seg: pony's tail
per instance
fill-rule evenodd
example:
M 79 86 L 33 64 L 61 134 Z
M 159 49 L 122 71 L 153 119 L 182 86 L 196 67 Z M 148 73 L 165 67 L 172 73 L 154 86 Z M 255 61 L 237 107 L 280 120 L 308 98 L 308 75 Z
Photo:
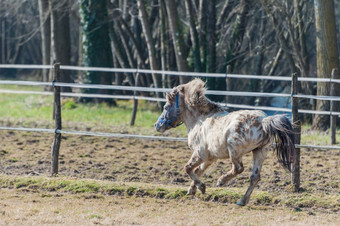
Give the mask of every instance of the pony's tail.
M 276 115 L 274 116 L 268 116 L 262 120 L 262 126 L 265 133 L 275 140 L 276 144 L 276 153 L 278 160 L 282 165 L 285 168 L 291 172 L 291 164 L 295 158 L 295 133 L 292 125 L 289 119 L 284 115 Z

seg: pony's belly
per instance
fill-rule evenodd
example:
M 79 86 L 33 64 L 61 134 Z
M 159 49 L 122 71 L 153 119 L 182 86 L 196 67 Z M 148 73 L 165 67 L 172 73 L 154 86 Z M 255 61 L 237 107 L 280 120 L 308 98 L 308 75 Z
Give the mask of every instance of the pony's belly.
M 229 152 L 227 148 L 227 144 L 226 141 L 225 136 L 220 134 L 218 137 L 216 134 L 212 134 L 209 136 L 207 136 L 206 144 L 207 148 L 210 153 L 210 155 L 216 158 L 229 158 Z
M 224 149 L 211 149 L 209 150 L 212 157 L 219 159 L 223 159 L 228 158 L 230 157 L 229 152 L 226 148 L 222 148 Z

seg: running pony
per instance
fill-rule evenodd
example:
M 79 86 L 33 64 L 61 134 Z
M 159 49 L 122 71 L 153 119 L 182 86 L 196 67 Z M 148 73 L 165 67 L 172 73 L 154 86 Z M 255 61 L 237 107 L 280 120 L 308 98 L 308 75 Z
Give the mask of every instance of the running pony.
M 204 194 L 206 189 L 205 184 L 199 179 L 203 173 L 212 163 L 218 159 L 230 158 L 232 165 L 232 169 L 218 179 L 217 186 L 223 186 L 237 175 L 243 172 L 242 156 L 249 152 L 253 152 L 253 162 L 252 173 L 250 179 L 250 185 L 244 196 L 236 204 L 243 206 L 248 203 L 252 192 L 260 179 L 261 168 L 266 157 L 268 150 L 271 149 L 274 141 L 276 142 L 275 148 L 278 160 L 284 168 L 290 171 L 290 166 L 295 155 L 294 131 L 291 123 L 287 117 L 282 115 L 267 116 L 263 111 L 255 110 L 242 110 L 229 113 L 220 105 L 209 100 L 205 95 L 205 83 L 199 79 L 195 79 L 188 83 L 174 87 L 170 93 L 166 95 L 167 102 L 161 115 L 155 124 L 156 131 L 161 132 L 176 127 L 183 123 L 186 125 L 188 133 L 188 144 L 193 153 L 190 159 L 184 167 L 185 172 L 190 176 L 192 182 L 188 190 L 188 195 L 195 195 L 197 188 Z

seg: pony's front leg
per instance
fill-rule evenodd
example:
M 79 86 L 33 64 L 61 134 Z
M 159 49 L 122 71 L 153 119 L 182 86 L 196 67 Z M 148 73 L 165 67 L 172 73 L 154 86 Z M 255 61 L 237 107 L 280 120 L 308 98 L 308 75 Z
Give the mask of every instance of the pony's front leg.
M 190 177 L 193 181 L 191 184 L 191 185 L 188 190 L 188 194 L 190 194 L 194 195 L 196 192 L 196 186 L 204 195 L 206 187 L 204 183 L 202 183 L 195 172 L 196 167 L 198 167 L 203 161 L 201 157 L 195 152 L 187 163 L 184 168 L 184 170 Z
M 197 190 L 197 186 L 196 186 L 194 181 L 192 181 L 189 188 L 188 187 L 187 195 L 193 195 L 194 196 L 196 194 Z
M 211 161 L 207 161 L 200 164 L 200 166 L 199 166 L 194 170 L 194 174 L 195 174 L 199 177 L 203 174 L 206 169 L 215 161 L 213 160 L 209 160 Z M 192 181 L 187 193 L 189 195 L 195 195 L 197 191 L 197 186 L 195 185 L 195 181 Z

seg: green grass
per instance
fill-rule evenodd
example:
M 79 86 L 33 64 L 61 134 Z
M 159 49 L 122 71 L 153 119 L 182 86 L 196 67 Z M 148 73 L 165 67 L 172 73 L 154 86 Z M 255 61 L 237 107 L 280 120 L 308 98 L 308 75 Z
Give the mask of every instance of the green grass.
M 81 122 L 90 124 L 93 123 L 100 123 L 104 125 L 109 124 L 115 124 L 122 125 L 129 124 L 131 117 L 132 108 L 119 101 L 119 107 L 108 106 L 106 103 L 96 104 L 91 104 L 77 103 L 72 99 L 67 99 L 66 101 L 62 101 L 62 118 L 64 122 Z M 0 113 L 3 118 L 11 118 L 21 120 L 34 121 L 38 120 L 51 121 L 52 116 L 53 100 L 53 96 L 22 95 L 14 94 L 2 94 L 0 97 L 1 106 L 0 107 Z M 153 112 L 149 110 L 146 103 L 140 103 L 141 106 L 137 114 L 136 126 L 154 125 L 153 124 L 160 112 Z
M 331 134 L 330 129 L 329 129 L 325 131 L 321 131 L 311 130 L 311 125 L 307 124 L 303 124 L 305 125 L 302 125 L 302 129 L 301 144 L 305 144 L 322 145 L 330 145 L 331 143 Z M 340 132 L 337 128 L 336 135 L 336 139 L 338 145 L 340 142 Z
M 74 98 L 62 98 L 62 120 L 64 129 L 70 128 L 78 130 L 87 129 L 106 132 L 132 132 L 140 134 L 156 134 L 153 125 L 161 113 L 154 102 L 139 101 L 137 116 L 134 127 L 129 126 L 132 114 L 132 100 L 128 101 L 117 101 L 117 106 L 111 106 L 105 103 L 90 103 L 86 104 L 77 102 Z M 54 123 L 52 119 L 53 101 L 53 96 L 30 95 L 12 94 L 1 94 L 0 97 L 0 120 L 1 124 L 10 125 L 14 124 L 18 126 L 40 126 L 54 128 Z M 43 91 L 39 86 L 31 88 L 26 86 L 7 86 L 1 85 L 0 89 Z M 186 129 L 182 126 L 179 130 L 173 131 L 177 136 L 185 136 Z
M 156 198 L 159 199 L 191 199 L 191 196 L 186 195 L 186 187 L 140 183 L 134 182 L 126 182 L 122 183 L 87 179 L 78 179 L 66 177 L 20 176 L 9 176 L 0 174 L 0 188 L 18 189 L 31 190 L 35 192 L 61 192 L 79 194 L 96 194 L 96 196 L 107 195 L 113 195 Z M 279 193 L 275 194 L 270 194 L 265 191 L 255 191 L 251 198 L 251 205 L 258 205 L 285 206 L 295 208 L 318 208 L 329 209 L 336 212 L 340 210 L 339 196 L 323 194 L 298 193 L 292 194 Z M 209 188 L 205 194 L 198 193 L 195 199 L 202 201 L 210 201 L 224 203 L 235 203 L 244 193 L 245 189 L 233 188 L 224 189 L 218 188 Z

